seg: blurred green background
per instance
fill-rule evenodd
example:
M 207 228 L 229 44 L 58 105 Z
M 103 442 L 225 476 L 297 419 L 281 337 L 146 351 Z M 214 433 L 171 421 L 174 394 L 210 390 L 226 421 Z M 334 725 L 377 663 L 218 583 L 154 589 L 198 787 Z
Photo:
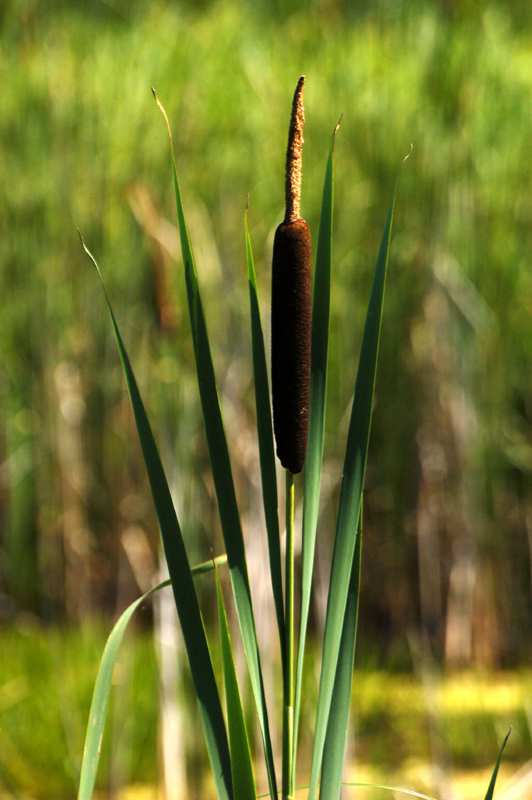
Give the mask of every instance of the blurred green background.
M 307 75 L 302 212 L 316 238 L 327 145 L 341 113 L 336 154 L 331 360 L 325 470 L 312 626 L 318 634 L 322 625 L 336 501 L 362 328 L 374 263 L 398 166 L 413 143 L 412 154 L 402 173 L 396 208 L 366 487 L 362 595 L 358 665 L 388 681 L 415 675 L 426 709 L 404 736 L 409 752 L 391 745 L 388 724 L 360 720 L 353 750 L 371 763 L 416 756 L 431 762 L 442 775 L 451 763 L 483 767 L 492 764 L 505 722 L 515 726 L 506 757 L 520 764 L 530 756 L 531 698 L 525 691 L 509 713 L 465 714 L 457 733 L 424 684 L 428 671 L 441 676 L 458 668 L 479 669 L 505 685 L 529 666 L 532 652 L 532 307 L 531 234 L 532 10 L 519 1 L 298 0 L 191 2 L 3 0 L 0 10 L 0 405 L 0 790 L 10 797 L 73 797 L 94 670 L 112 619 L 159 575 L 159 542 L 147 481 L 100 286 L 79 244 L 77 225 L 100 265 L 168 470 L 193 564 L 222 549 L 193 367 L 165 127 L 149 88 L 153 85 L 171 120 L 185 208 L 196 255 L 247 541 L 256 609 L 264 648 L 273 647 L 254 414 L 243 221 L 246 197 L 267 338 L 271 245 L 284 203 L 283 173 L 289 110 L 298 76 Z M 101 790 L 113 794 L 130 781 L 150 783 L 167 774 L 164 731 L 157 736 L 158 702 L 167 703 L 165 630 L 176 664 L 182 663 L 168 608 L 164 601 L 141 612 L 113 728 L 118 750 L 103 763 Z M 202 579 L 207 624 L 212 616 L 211 581 Z M 198 792 L 197 773 L 189 768 L 187 796 Z M 366 723 L 377 744 L 364 750 Z M 199 736 L 191 706 L 188 730 Z M 379 713 L 390 714 L 389 691 Z

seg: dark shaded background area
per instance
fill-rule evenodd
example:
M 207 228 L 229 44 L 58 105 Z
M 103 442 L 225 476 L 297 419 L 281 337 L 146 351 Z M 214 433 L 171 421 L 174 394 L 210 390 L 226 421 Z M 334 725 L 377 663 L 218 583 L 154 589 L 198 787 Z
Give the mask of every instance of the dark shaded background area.
M 307 76 L 302 212 L 316 237 L 328 139 L 342 112 L 344 116 L 337 139 L 331 362 L 324 484 L 314 624 L 320 626 L 344 443 L 369 286 L 396 171 L 412 141 L 414 149 L 401 177 L 391 252 L 366 492 L 360 657 L 371 663 L 406 668 L 419 648 L 446 664 L 519 665 L 530 660 L 532 511 L 531 484 L 532 361 L 531 194 L 532 27 L 527 4 L 498 2 L 380 3 L 317 2 L 84 3 L 11 0 L 0 8 L 0 68 L 3 74 L 0 121 L 0 403 L 0 616 L 6 627 L 30 614 L 46 623 L 78 623 L 89 614 L 111 617 L 155 578 L 160 548 L 145 473 L 98 280 L 80 249 L 76 225 L 100 263 L 171 479 L 193 563 L 222 548 L 195 383 L 164 123 L 149 90 L 154 85 L 172 123 L 182 187 L 213 344 L 216 368 L 259 606 L 262 601 L 263 535 L 253 400 L 243 222 L 247 194 L 264 321 L 267 329 L 272 234 L 282 214 L 285 139 L 292 92 L 300 73 Z

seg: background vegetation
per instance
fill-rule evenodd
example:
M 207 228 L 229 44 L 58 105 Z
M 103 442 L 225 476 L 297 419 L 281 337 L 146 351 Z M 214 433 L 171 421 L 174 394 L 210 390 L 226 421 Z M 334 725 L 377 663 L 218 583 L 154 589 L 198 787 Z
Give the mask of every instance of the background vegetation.
M 345 436 L 357 352 L 374 261 L 397 167 L 413 142 L 414 151 L 402 176 L 395 220 L 367 480 L 359 663 L 401 670 L 426 664 L 516 667 L 530 663 L 532 515 L 532 326 L 530 113 L 532 105 L 532 21 L 522 3 L 457 1 L 351 3 L 332 0 L 259 2 L 88 2 L 5 0 L 0 9 L 0 231 L 0 405 L 0 633 L 2 645 L 26 626 L 69 626 L 93 615 L 111 617 L 153 581 L 158 568 L 158 536 L 137 440 L 100 288 L 80 249 L 76 225 L 100 264 L 171 475 L 193 562 L 205 559 L 221 542 L 198 405 L 178 248 L 166 135 L 149 88 L 154 85 L 172 121 L 185 203 L 196 255 L 250 554 L 255 603 L 265 647 L 273 619 L 265 599 L 257 450 L 254 430 L 243 219 L 246 196 L 250 194 L 250 222 L 263 308 L 267 310 L 272 237 L 282 213 L 286 122 L 298 75 L 307 75 L 302 213 L 315 235 L 328 140 L 340 114 L 344 115 L 337 139 L 332 333 L 325 494 L 317 565 L 330 558 L 331 522 Z M 325 591 L 317 585 L 313 625 L 321 626 Z M 11 659 L 0 682 L 4 686 L 18 675 Z M 24 651 L 24 635 L 12 652 Z

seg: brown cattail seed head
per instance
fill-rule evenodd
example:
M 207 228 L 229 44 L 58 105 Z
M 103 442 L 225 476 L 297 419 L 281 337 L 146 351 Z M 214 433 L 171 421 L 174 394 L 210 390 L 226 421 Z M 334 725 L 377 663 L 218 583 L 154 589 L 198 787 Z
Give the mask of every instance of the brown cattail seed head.
M 304 116 L 302 97 L 304 82 L 304 76 L 299 80 L 294 97 L 288 142 L 286 168 L 286 210 L 285 219 L 275 232 L 272 267 L 271 339 L 272 343 L 272 398 L 274 430 L 278 457 L 285 468 L 295 474 L 303 469 L 307 448 L 311 353 L 311 243 L 308 225 L 300 216 L 301 158 L 303 138 L 302 131 Z
M 310 380 L 311 339 L 310 335 L 311 317 L 311 253 L 310 232 L 307 224 L 302 218 L 292 223 L 283 223 L 277 228 L 274 240 L 272 276 L 272 320 L 271 324 L 273 421 L 278 456 L 283 466 L 295 475 L 303 469 L 307 447 Z

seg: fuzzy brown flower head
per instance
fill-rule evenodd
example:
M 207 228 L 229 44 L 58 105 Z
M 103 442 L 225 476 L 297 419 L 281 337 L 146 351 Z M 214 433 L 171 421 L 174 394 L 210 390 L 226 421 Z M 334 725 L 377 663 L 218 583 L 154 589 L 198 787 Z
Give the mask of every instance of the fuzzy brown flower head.
M 274 429 L 278 456 L 283 466 L 295 475 L 303 469 L 307 449 L 310 384 L 311 338 L 311 251 L 310 232 L 307 224 L 302 218 L 290 223 L 282 223 L 277 229 L 274 241 L 272 272 L 272 353 L 272 397 Z
M 271 340 L 272 350 L 272 394 L 273 420 L 277 454 L 283 466 L 294 475 L 303 469 L 307 450 L 311 355 L 311 240 L 308 225 L 300 216 L 301 175 L 304 115 L 303 101 L 304 75 L 298 81 L 293 100 L 287 148 L 285 186 L 286 205 L 284 222 L 275 231 L 272 266 Z

